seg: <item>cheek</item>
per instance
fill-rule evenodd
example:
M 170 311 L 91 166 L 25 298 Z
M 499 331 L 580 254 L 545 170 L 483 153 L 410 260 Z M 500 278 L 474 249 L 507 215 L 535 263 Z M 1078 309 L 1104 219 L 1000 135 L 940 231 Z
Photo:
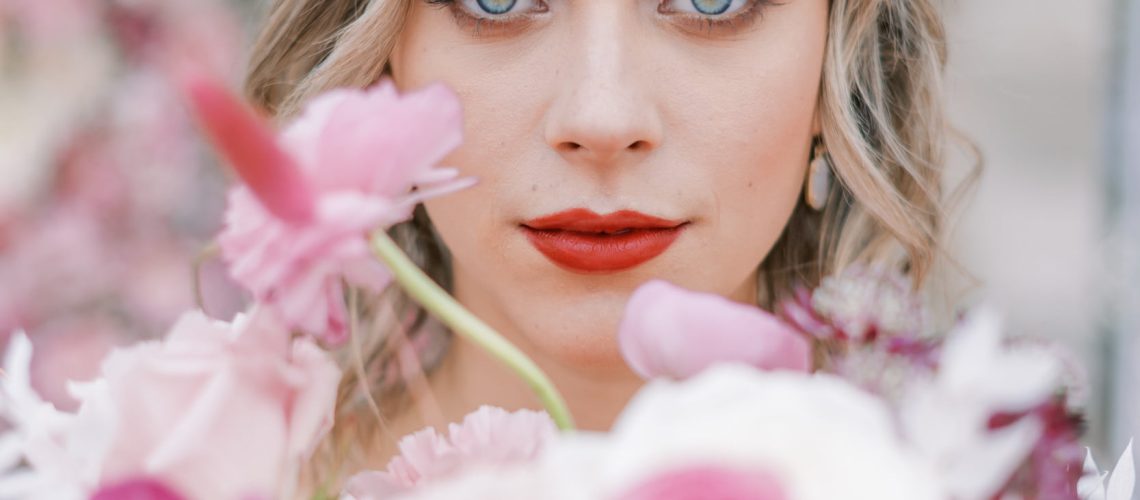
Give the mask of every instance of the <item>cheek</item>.
M 401 91 L 415 90 L 433 82 L 443 82 L 456 92 L 463 106 L 464 127 L 462 144 L 441 161 L 442 166 L 459 168 L 463 176 L 477 178 L 478 184 L 472 188 L 425 203 L 428 213 L 444 242 L 458 265 L 482 267 L 497 264 L 505 239 L 495 232 L 502 231 L 504 214 L 510 211 L 501 203 L 512 198 L 509 194 L 531 189 L 516 175 L 512 175 L 507 166 L 520 163 L 519 156 L 532 148 L 520 147 L 519 141 L 532 127 L 531 109 L 537 106 L 528 105 L 530 92 L 524 88 L 505 86 L 509 82 L 528 81 L 511 75 L 522 62 L 488 67 L 484 57 L 464 57 L 471 51 L 470 42 L 459 37 L 449 14 L 429 11 L 421 5 L 416 5 L 390 61 L 394 80 Z
M 691 185 L 705 186 L 713 202 L 708 239 L 710 260 L 722 263 L 726 279 L 745 275 L 764 259 L 783 231 L 801 195 L 809 158 L 822 64 L 823 41 L 794 34 L 763 41 L 763 46 L 750 47 L 748 54 L 727 54 L 730 59 L 706 72 L 718 77 L 705 79 L 689 91 L 679 95 L 672 108 L 677 115 L 674 119 L 685 139 L 679 147 L 685 148 L 684 156 L 698 161 L 700 179 L 692 179 Z M 793 52 L 786 47 L 798 47 Z
M 710 181 L 716 194 L 719 219 L 727 232 L 741 231 L 743 235 L 752 234 L 764 241 L 773 242 L 785 223 L 801 194 L 808 163 L 812 133 L 813 94 L 803 90 L 815 88 L 810 80 L 805 80 L 800 87 L 788 87 L 786 82 L 762 82 L 757 88 L 768 90 L 749 102 L 747 109 L 719 118 L 730 127 L 721 135 L 726 138 L 719 150 L 710 149 L 710 154 L 722 157 L 717 167 L 711 167 Z

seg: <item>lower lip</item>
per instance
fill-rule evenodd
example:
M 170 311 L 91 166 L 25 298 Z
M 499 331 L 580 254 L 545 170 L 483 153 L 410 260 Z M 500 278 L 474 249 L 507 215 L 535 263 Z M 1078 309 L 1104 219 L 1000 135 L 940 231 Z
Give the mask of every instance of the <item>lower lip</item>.
M 651 260 L 666 251 L 679 236 L 683 226 L 655 229 L 635 229 L 623 234 L 602 234 L 557 230 L 538 230 L 523 226 L 523 229 L 532 245 L 540 252 L 553 262 L 571 270 L 590 273 L 601 273 L 616 272 L 632 268 Z

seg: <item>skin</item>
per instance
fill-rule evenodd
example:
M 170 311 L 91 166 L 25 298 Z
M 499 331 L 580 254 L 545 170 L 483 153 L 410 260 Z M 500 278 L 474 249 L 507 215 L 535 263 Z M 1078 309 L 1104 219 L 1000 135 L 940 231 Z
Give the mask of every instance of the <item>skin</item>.
M 606 429 L 642 382 L 626 368 L 617 349 L 616 332 L 628 297 L 641 283 L 657 277 L 691 289 L 712 292 L 746 303 L 756 301 L 756 269 L 778 239 L 802 193 L 812 137 L 819 133 L 816 112 L 827 29 L 828 0 L 790 0 L 777 5 L 756 5 L 761 13 L 751 21 L 711 31 L 696 19 L 691 0 L 663 0 L 675 13 L 659 13 L 659 0 L 546 0 L 545 13 L 539 0 L 519 0 L 508 15 L 522 15 L 508 27 L 475 29 L 470 21 L 457 21 L 449 7 L 414 0 L 410 18 L 390 59 L 393 80 L 404 91 L 442 80 L 458 93 L 464 105 L 465 143 L 442 162 L 480 180 L 475 188 L 427 203 L 427 209 L 453 259 L 456 298 L 534 358 L 563 392 L 581 429 Z M 585 207 L 602 214 L 628 208 L 664 218 L 691 221 L 680 237 L 664 254 L 636 268 L 613 274 L 581 274 L 559 268 L 533 248 L 518 227 L 521 221 L 575 207 Z M 526 386 L 476 349 L 458 341 L 430 383 L 439 411 L 399 417 L 392 428 L 399 433 L 460 418 L 484 403 L 512 409 L 541 407 Z M 747 13 L 750 2 L 735 0 L 725 16 Z M 456 0 L 479 15 L 490 16 L 473 0 Z

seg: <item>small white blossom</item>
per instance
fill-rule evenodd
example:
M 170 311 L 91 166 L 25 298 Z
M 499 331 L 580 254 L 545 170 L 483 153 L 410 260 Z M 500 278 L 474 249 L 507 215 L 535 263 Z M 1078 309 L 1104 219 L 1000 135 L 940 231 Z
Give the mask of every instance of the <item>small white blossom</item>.
M 1061 369 L 1058 361 L 1039 346 L 1004 347 L 1000 333 L 1000 322 L 995 314 L 979 309 L 949 336 L 943 350 L 940 369 L 935 376 L 916 379 L 908 388 L 901 407 L 901 419 L 906 436 L 936 468 L 945 487 L 951 491 L 954 498 L 969 499 L 989 498 L 997 491 L 1025 459 L 1043 432 L 1043 426 L 1037 419 L 1022 419 L 995 431 L 989 428 L 990 418 L 997 413 L 1026 411 L 1047 400 L 1058 386 Z
M 1111 474 L 1101 471 L 1093 459 L 1091 451 L 1087 454 L 1084 467 L 1085 475 L 1078 484 L 1078 495 L 1084 500 L 1130 500 L 1134 491 L 1135 481 L 1135 472 L 1132 445 L 1131 440 L 1118 460 Z

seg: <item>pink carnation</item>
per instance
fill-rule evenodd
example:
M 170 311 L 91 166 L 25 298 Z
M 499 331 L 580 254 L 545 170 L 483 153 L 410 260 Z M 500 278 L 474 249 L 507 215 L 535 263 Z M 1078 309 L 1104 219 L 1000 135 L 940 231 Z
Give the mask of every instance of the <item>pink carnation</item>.
M 527 410 L 511 412 L 496 407 L 484 406 L 465 417 L 462 424 L 449 424 L 449 434 L 446 438 L 429 428 L 404 437 L 399 444 L 401 454 L 390 461 L 386 472 L 375 471 L 358 474 L 348 482 L 345 490 L 357 500 L 380 499 L 425 483 L 454 475 L 466 467 L 473 465 L 498 465 L 533 460 L 545 444 L 556 436 L 557 430 L 554 423 L 546 413 Z
M 335 90 L 313 100 L 298 119 L 283 131 L 279 140 L 229 94 L 210 82 L 196 81 L 189 84 L 189 94 L 202 123 L 245 183 L 230 194 L 225 227 L 218 240 L 234 279 L 250 290 L 258 301 L 271 307 L 287 324 L 335 345 L 345 341 L 348 320 L 343 297 L 343 283 L 379 292 L 390 280 L 386 269 L 370 255 L 368 233 L 408 219 L 415 205 L 428 197 L 441 195 L 472 185 L 469 179 L 458 179 L 456 169 L 434 168 L 461 141 L 462 119 L 458 98 L 442 84 L 400 97 L 389 80 L 367 90 Z
M 252 292 L 257 300 L 272 307 L 285 323 L 292 327 L 317 336 L 335 346 L 346 338 L 348 317 L 343 297 L 341 279 L 354 286 L 380 292 L 389 281 L 388 271 L 370 253 L 365 234 L 391 218 L 391 206 L 381 199 L 350 193 L 340 193 L 321 197 L 313 225 L 294 225 L 283 222 L 264 210 L 247 188 L 239 187 L 230 193 L 225 228 L 218 239 L 233 278 Z

